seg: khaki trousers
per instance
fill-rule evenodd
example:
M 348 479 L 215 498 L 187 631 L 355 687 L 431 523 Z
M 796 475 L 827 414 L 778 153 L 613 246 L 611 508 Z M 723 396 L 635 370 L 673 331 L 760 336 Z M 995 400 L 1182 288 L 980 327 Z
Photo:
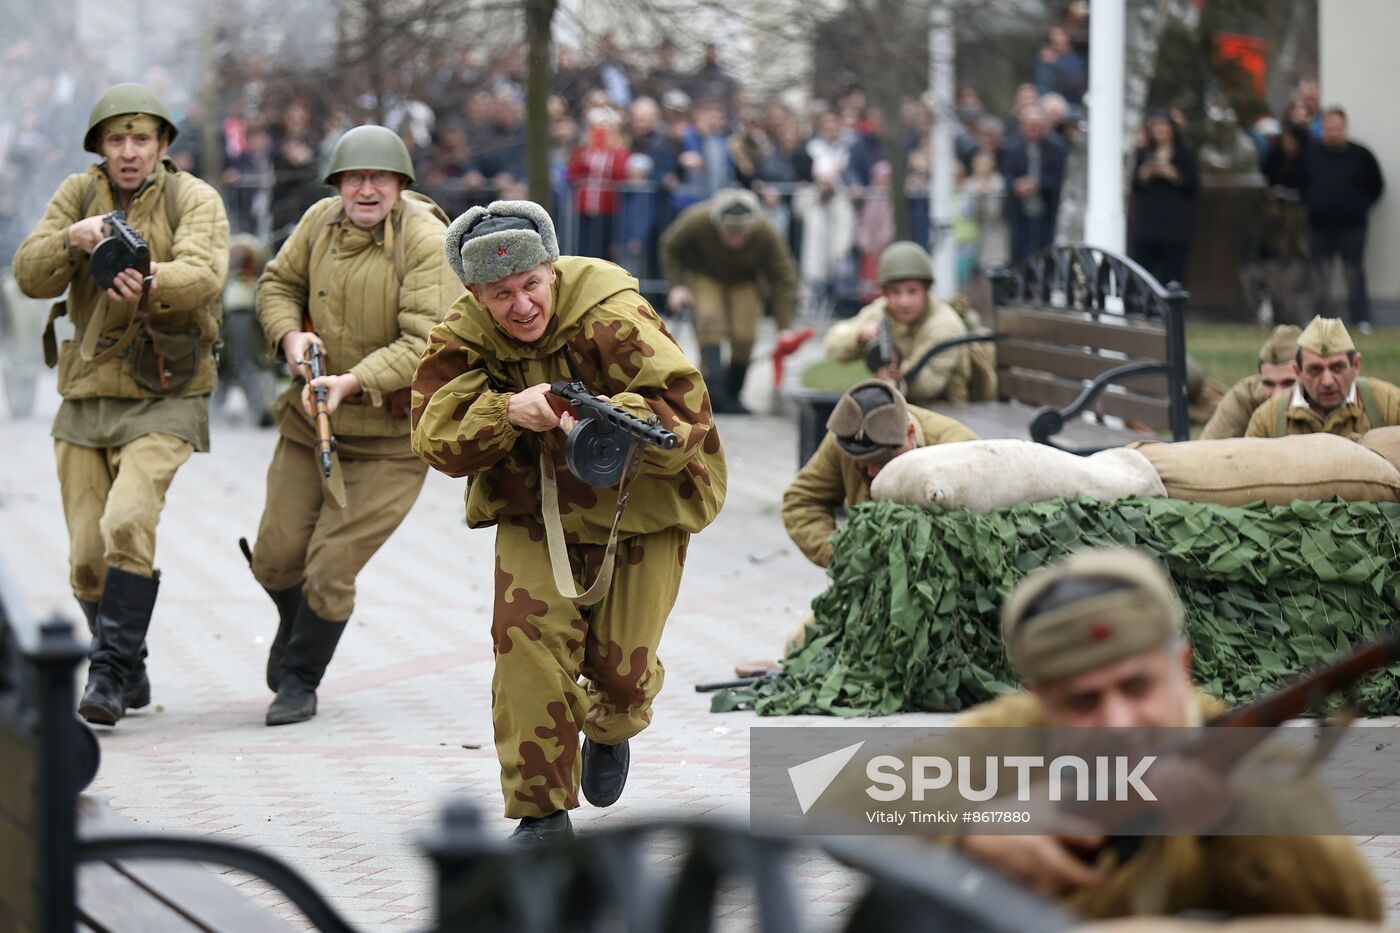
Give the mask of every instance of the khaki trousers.
M 146 577 L 154 573 L 155 533 L 167 492 L 175 474 L 193 451 L 192 444 L 171 435 L 151 432 L 117 448 L 91 448 L 55 439 L 55 454 L 62 501 L 70 540 L 70 585 L 78 600 L 99 602 L 108 566 Z
M 599 604 L 581 609 L 557 593 L 541 523 L 536 518 L 503 518 L 497 528 L 494 612 L 492 630 L 495 664 L 492 713 L 507 818 L 538 817 L 577 807 L 580 775 L 579 732 L 595 741 L 612 745 L 638 734 L 651 722 L 651 703 L 662 687 L 665 669 L 656 654 L 662 631 L 679 589 L 689 534 L 675 529 L 628 538 L 619 543 L 610 591 Z M 603 545 L 575 545 L 568 548 L 576 580 L 590 583 L 602 560 Z
M 280 436 L 268 471 L 266 502 L 253 552 L 252 569 L 257 582 L 271 590 L 284 590 L 304 580 L 304 594 L 310 608 L 325 621 L 345 621 L 353 612 L 356 576 L 408 514 L 425 481 L 427 465 L 416 458 L 340 460 L 348 507 L 342 511 L 324 490 L 316 451 Z
M 735 364 L 747 364 L 751 358 L 764 305 L 762 296 L 756 283 L 726 285 L 705 276 L 695 275 L 691 288 L 694 301 L 697 338 L 701 347 L 723 344 L 727 339 L 730 345 L 730 363 Z M 716 378 L 718 374 L 707 374 L 711 378 Z

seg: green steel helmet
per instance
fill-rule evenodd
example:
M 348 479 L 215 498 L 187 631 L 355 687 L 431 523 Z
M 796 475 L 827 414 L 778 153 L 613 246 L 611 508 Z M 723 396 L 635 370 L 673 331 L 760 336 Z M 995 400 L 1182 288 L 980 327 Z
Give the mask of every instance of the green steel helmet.
M 934 279 L 932 262 L 928 253 L 917 243 L 910 241 L 897 241 L 885 248 L 879 259 L 877 277 L 879 284 L 883 286 L 893 282 L 907 280 L 919 280 L 932 283 Z
M 365 124 L 346 131 L 335 144 L 324 179 L 324 184 L 331 185 L 333 177 L 342 172 L 352 170 L 387 170 L 405 176 L 411 184 L 416 180 L 410 155 L 406 146 L 398 134 L 383 126 L 372 124 Z
M 173 142 L 177 134 L 177 129 L 166 107 L 150 89 L 142 85 L 133 83 L 116 84 L 102 94 L 91 111 L 84 140 L 84 150 L 100 154 L 98 145 L 100 124 L 111 117 L 131 113 L 147 114 L 158 118 L 164 122 L 167 132 L 167 142 Z

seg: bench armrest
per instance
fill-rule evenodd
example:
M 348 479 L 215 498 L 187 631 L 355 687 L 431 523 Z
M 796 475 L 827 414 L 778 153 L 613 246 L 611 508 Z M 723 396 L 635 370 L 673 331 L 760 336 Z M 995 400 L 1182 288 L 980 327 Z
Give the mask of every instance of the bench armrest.
M 903 376 L 905 383 L 911 386 L 923 368 L 929 363 L 932 358 L 945 351 L 956 347 L 979 342 L 995 342 L 999 339 L 997 334 L 990 332 L 969 334 L 937 343 L 922 354 L 910 369 L 904 372 Z
M 1170 365 L 1166 363 L 1137 362 L 1128 364 L 1106 371 L 1093 380 L 1070 405 L 1063 409 L 1058 409 L 1048 406 L 1041 407 L 1033 414 L 1029 429 L 1033 441 L 1064 451 L 1082 456 L 1086 456 L 1110 448 L 1100 447 L 1073 448 L 1056 442 L 1052 436 L 1063 430 L 1065 423 L 1085 411 L 1105 388 L 1114 383 L 1130 377 L 1153 374 L 1164 374 L 1170 376 Z

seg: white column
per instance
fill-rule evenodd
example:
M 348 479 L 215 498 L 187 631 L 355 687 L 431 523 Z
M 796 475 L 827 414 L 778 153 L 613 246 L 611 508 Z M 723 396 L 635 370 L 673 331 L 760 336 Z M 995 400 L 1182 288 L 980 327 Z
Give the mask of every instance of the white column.
M 1090 23 L 1090 50 L 1088 98 L 1088 193 L 1085 223 L 1085 239 L 1087 243 L 1121 254 L 1125 252 L 1126 235 L 1124 167 L 1125 163 L 1124 93 L 1125 85 L 1125 0 L 1095 0 Z
M 957 294 L 956 259 L 953 235 L 954 203 L 953 161 L 956 157 L 954 148 L 955 102 L 955 48 L 952 13 L 949 7 L 953 0 L 933 0 L 930 6 L 929 39 L 930 87 L 934 111 L 931 137 L 930 220 L 931 251 L 935 276 L 934 292 L 937 298 L 950 298 Z

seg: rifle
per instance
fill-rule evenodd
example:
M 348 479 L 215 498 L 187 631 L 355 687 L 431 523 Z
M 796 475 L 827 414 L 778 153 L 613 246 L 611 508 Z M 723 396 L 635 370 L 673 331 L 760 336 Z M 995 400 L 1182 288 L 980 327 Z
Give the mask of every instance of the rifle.
M 898 352 L 895 346 L 888 317 L 882 314 L 879 320 L 876 338 L 867 344 L 865 354 L 866 363 L 870 371 L 874 373 L 887 366 L 899 364 Z
M 680 436 L 663 428 L 655 416 L 643 420 L 612 404 L 589 393 L 581 383 L 560 380 L 551 383 L 550 394 L 563 401 L 551 404 L 559 414 L 561 409 L 570 410 L 579 421 L 566 442 L 566 462 L 574 476 L 594 486 L 614 486 L 620 482 L 637 446 L 643 444 L 669 450 L 680 445 Z
M 336 447 L 336 440 L 331 430 L 327 402 L 328 390 L 323 386 L 312 386 L 315 400 L 317 443 L 323 474 L 326 478 L 330 478 L 332 471 L 332 452 Z M 312 380 L 325 375 L 325 361 L 324 352 L 319 343 L 313 341 L 308 344 L 308 358 L 299 362 L 309 366 Z
M 705 693 L 727 689 L 738 689 L 752 687 L 781 677 L 783 672 L 780 668 L 757 675 L 725 681 L 695 684 L 694 688 L 697 693 Z

